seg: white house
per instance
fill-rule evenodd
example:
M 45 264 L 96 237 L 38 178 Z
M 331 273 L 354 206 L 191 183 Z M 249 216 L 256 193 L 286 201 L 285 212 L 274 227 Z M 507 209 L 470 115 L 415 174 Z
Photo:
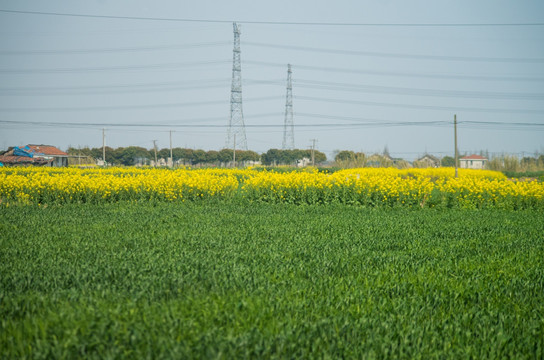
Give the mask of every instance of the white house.
M 482 156 L 474 154 L 468 156 L 466 156 L 459 159 L 460 164 L 460 168 L 475 169 L 484 169 L 488 159 Z

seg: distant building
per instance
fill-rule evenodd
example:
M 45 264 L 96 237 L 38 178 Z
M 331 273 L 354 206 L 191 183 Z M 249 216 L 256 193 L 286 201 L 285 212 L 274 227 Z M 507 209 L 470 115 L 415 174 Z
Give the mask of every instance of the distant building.
M 28 145 L 24 147 L 15 147 L 0 156 L 0 163 L 13 166 L 46 166 L 63 167 L 68 166 L 68 154 L 51 145 Z
M 474 154 L 471 155 L 459 158 L 460 168 L 475 169 L 484 169 L 488 159 L 482 156 Z
M 312 164 L 311 159 L 307 158 L 308 157 L 304 157 L 301 159 L 296 160 L 296 167 L 306 167 Z M 251 166 L 253 166 L 252 164 Z
M 434 156 L 429 154 L 426 154 L 416 160 L 420 167 L 431 167 L 436 168 L 440 167 L 441 164 L 440 159 Z

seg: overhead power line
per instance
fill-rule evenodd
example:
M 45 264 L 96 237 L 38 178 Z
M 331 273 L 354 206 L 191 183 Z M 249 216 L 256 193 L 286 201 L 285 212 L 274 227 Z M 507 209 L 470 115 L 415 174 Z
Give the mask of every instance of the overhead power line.
M 202 124 L 202 122 L 211 119 L 193 119 L 196 123 L 155 123 L 157 124 L 115 123 L 83 122 L 51 122 L 0 120 L 1 124 L 22 126 L 21 125 L 53 127 L 93 127 L 102 128 L 106 127 L 119 128 L 195 128 L 226 128 L 230 125 L 222 124 Z M 294 126 L 298 128 L 347 128 L 370 127 L 395 127 L 418 126 L 451 126 L 451 121 L 438 120 L 424 121 L 398 121 L 370 119 L 366 121 L 345 123 L 314 123 L 310 124 L 298 123 Z M 515 129 L 530 128 L 534 130 L 544 130 L 544 123 L 531 123 L 499 122 L 493 121 L 489 122 L 479 121 L 463 121 L 458 124 L 469 126 L 489 127 Z M 249 124 L 245 127 L 256 128 L 282 128 L 284 124 L 276 123 L 268 124 Z M 311 117 L 318 117 L 334 119 L 339 119 L 339 117 L 330 115 L 310 114 L 299 114 Z M 262 117 L 279 116 L 275 113 L 273 114 L 257 114 L 250 117 Z M 349 120 L 358 118 L 346 118 Z
M 382 102 L 362 101 L 354 100 L 338 99 L 304 96 L 295 96 L 295 99 L 300 100 L 313 101 L 322 103 L 323 102 L 337 103 L 359 105 L 402 108 L 433 110 L 442 110 L 455 112 L 455 111 L 478 112 L 503 113 L 516 113 L 539 114 L 544 113 L 544 110 L 522 109 L 489 108 L 460 107 L 450 106 L 419 105 Z
M 544 58 L 513 58 L 491 57 L 470 57 L 452 56 L 432 55 L 414 54 L 392 53 L 388 53 L 364 51 L 333 49 L 315 48 L 311 47 L 270 44 L 254 42 L 248 42 L 243 45 L 250 46 L 263 47 L 299 51 L 325 53 L 340 55 L 365 56 L 370 57 L 395 58 L 400 58 L 422 60 L 458 61 L 467 62 L 505 62 L 510 63 L 514 62 L 529 63 L 540 63 L 544 62 Z
M 227 104 L 228 102 L 224 100 L 214 100 L 212 101 L 201 101 L 197 102 L 175 103 L 150 104 L 130 105 L 104 106 L 65 107 L 34 107 L 12 108 L 4 107 L 0 108 L 0 112 L 59 112 L 82 111 L 101 111 L 124 110 L 146 109 L 186 107 L 223 104 Z M 252 98 L 245 100 L 252 102 L 260 101 L 277 100 L 279 97 L 260 97 L 258 98 Z
M 495 92 L 467 91 L 436 89 L 413 88 L 401 87 L 391 87 L 371 85 L 366 85 L 349 83 L 327 82 L 298 79 L 295 81 L 298 88 L 306 88 L 330 90 L 353 92 L 363 92 L 410 95 L 421 96 L 446 97 L 471 98 L 503 99 L 522 100 L 540 100 L 544 99 L 544 93 L 517 93 Z
M 0 88 L 0 96 L 29 96 L 40 95 L 45 96 L 94 94 L 117 93 L 155 92 L 204 89 L 213 88 L 223 88 L 228 82 L 227 78 L 222 80 L 206 80 L 178 82 L 148 83 L 127 84 L 95 86 L 70 86 L 48 87 L 12 87 Z
M 188 81 L 153 82 L 151 83 L 138 83 L 130 84 L 130 83 L 110 85 L 99 85 L 77 86 L 45 86 L 23 87 L 0 87 L 0 91 L 26 92 L 41 91 L 47 92 L 56 91 L 67 91 L 90 90 L 120 89 L 127 89 L 131 91 L 135 88 L 146 87 L 151 87 L 153 88 L 158 87 L 181 86 L 193 86 L 204 83 L 209 84 L 222 84 L 231 80 L 227 78 L 222 79 L 211 79 L 207 80 L 201 79 L 195 82 L 194 80 Z
M 326 67 L 302 65 L 294 65 L 292 66 L 298 70 L 305 70 L 325 72 L 334 72 L 382 76 L 401 77 L 426 78 L 441 79 L 464 80 L 475 81 L 473 80 L 485 81 L 511 81 L 534 82 L 544 82 L 544 78 L 540 77 L 527 76 L 523 77 L 507 76 L 466 75 L 462 74 L 433 74 L 417 73 L 395 72 L 378 71 L 365 69 L 356 69 L 332 67 Z M 244 61 L 245 64 L 283 68 L 286 65 L 282 63 L 278 63 L 259 61 L 250 61 Z
M 0 73 L 4 74 L 37 73 L 74 73 L 85 72 L 108 71 L 140 70 L 143 69 L 152 69 L 161 70 L 171 68 L 185 68 L 211 65 L 226 64 L 231 61 L 225 60 L 220 60 L 218 61 L 204 61 L 181 63 L 165 63 L 161 64 L 139 65 L 108 66 L 104 67 L 69 68 L 35 69 L 0 69 Z
M 0 51 L 0 55 L 47 55 L 70 54 L 106 53 L 129 52 L 148 51 L 180 49 L 191 49 L 205 47 L 210 47 L 230 45 L 230 42 L 210 42 L 208 43 L 184 44 L 138 47 L 119 47 L 113 48 L 91 49 L 60 49 L 38 50 Z
M 338 22 L 299 22 L 277 21 L 252 21 L 216 19 L 200 19 L 180 18 L 158 17 L 125 16 L 103 15 L 53 12 L 29 11 L 14 10 L 4 9 L 0 9 L 0 12 L 7 13 L 34 15 L 61 16 L 70 17 L 78 17 L 104 19 L 135 20 L 156 21 L 185 22 L 216 23 L 231 23 L 235 21 L 242 24 L 282 25 L 320 26 L 342 26 L 397 27 L 509 27 L 532 26 L 544 26 L 544 23 L 537 22 L 517 23 L 360 23 Z

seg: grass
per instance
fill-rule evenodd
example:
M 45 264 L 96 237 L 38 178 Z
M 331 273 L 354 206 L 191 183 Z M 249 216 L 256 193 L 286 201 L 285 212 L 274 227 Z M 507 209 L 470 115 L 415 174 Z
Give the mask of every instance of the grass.
M 26 206 L 0 207 L 0 358 L 15 358 L 411 358 L 540 358 L 544 357 L 544 217 L 540 211 L 445 211 L 394 209 L 364 209 L 346 206 L 295 206 L 283 204 L 240 205 L 221 203 L 166 203 L 132 204 L 122 202 L 102 205 Z

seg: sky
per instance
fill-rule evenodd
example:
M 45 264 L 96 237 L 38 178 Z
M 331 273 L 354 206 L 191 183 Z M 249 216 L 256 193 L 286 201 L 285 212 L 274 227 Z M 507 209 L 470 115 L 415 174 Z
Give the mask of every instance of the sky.
M 454 154 L 454 115 L 458 123 L 458 147 L 461 155 L 486 151 L 491 155 L 510 154 L 533 156 L 544 151 L 544 2 L 539 0 L 349 1 L 294 0 L 260 1 L 98 0 L 0 1 L 0 149 L 29 144 L 50 144 L 65 150 L 69 147 L 101 147 L 104 133 L 107 147 L 139 146 L 151 149 L 155 140 L 158 148 L 176 147 L 216 150 L 225 148 L 229 123 L 233 52 L 233 22 L 240 24 L 243 110 L 248 149 L 262 154 L 272 148 L 282 148 L 286 104 L 287 64 L 292 65 L 294 137 L 296 148 L 307 149 L 314 145 L 330 158 L 341 149 L 371 154 L 387 149 L 392 156 L 412 160 L 426 153 L 441 157 Z

